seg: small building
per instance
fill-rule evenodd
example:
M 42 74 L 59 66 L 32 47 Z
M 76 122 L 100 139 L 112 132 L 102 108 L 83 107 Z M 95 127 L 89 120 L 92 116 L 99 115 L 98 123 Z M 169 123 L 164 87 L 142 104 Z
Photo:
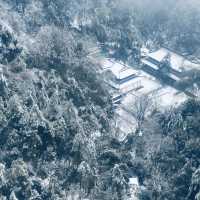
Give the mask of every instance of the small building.
M 133 178 L 129 178 L 129 185 L 138 187 L 139 185 L 139 181 L 137 177 L 131 177 Z
M 134 90 L 137 90 L 141 85 L 141 81 L 138 81 L 139 72 L 131 67 L 124 64 L 116 61 L 112 59 L 105 58 L 100 62 L 101 68 L 101 70 L 109 76 L 110 78 L 107 80 L 106 81 L 111 87 L 115 89 L 115 92 L 112 94 L 113 98 L 113 102 L 115 105 L 119 105 L 121 102 L 122 98 L 130 92 Z
M 129 81 L 135 78 L 136 77 L 138 72 L 132 68 L 116 61 L 114 61 L 110 60 L 111 64 L 112 63 L 110 68 L 107 69 L 112 72 L 112 73 L 115 77 L 115 80 L 117 84 L 121 85 L 128 82 Z
M 134 177 L 129 179 L 130 193 L 130 200 L 138 200 L 139 186 L 140 188 L 138 178 L 136 177 Z

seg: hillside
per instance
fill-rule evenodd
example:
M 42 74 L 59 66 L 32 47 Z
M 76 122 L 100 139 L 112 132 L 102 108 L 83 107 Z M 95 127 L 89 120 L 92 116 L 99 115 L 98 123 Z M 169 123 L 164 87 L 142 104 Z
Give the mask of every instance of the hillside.
M 186 91 L 179 91 L 180 87 L 190 89 L 194 92 L 199 91 L 199 45 L 200 41 L 199 12 L 198 1 L 172 1 L 166 2 L 158 0 L 153 3 L 149 0 L 138 1 L 134 0 L 74 0 L 0 0 L 0 200 L 66 200 L 77 199 L 94 200 L 126 200 L 134 198 L 138 200 L 200 200 L 200 137 L 199 132 L 200 106 L 198 93 L 190 97 L 185 94 L 177 106 L 173 100 L 174 96 Z M 142 95 L 135 101 L 132 94 L 127 98 L 130 102 L 126 110 L 130 115 L 126 116 L 121 112 L 125 121 L 131 121 L 135 128 L 128 132 L 120 130 L 122 125 L 118 121 L 115 101 L 119 96 L 113 97 L 113 88 L 110 84 L 111 80 L 118 81 L 123 84 L 137 77 L 144 86 L 137 86 L 136 91 L 156 86 L 156 92 L 161 87 L 165 88 L 167 83 L 160 80 L 164 77 L 157 77 L 158 82 L 145 71 L 142 62 L 142 49 L 146 48 L 151 52 L 163 46 L 169 48 L 195 63 L 196 68 L 186 71 L 181 71 L 180 82 L 174 88 L 166 87 L 169 93 L 173 90 L 173 95 L 169 106 L 169 94 L 163 97 L 167 103 L 162 108 L 161 101 L 150 99 L 148 95 Z M 115 72 L 113 67 L 108 74 L 102 72 L 102 60 L 97 56 L 91 56 L 92 50 L 109 63 L 122 68 L 125 78 L 119 77 L 115 80 Z M 129 66 L 127 79 L 124 66 Z M 169 74 L 169 66 L 161 72 Z M 168 64 L 166 57 L 161 65 Z M 135 76 L 135 71 L 142 71 Z

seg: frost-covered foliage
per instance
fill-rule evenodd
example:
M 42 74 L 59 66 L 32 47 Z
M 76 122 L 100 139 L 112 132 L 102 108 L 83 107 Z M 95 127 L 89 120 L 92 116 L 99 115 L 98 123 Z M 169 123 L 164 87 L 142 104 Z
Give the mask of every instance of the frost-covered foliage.
M 157 113 L 154 115 L 143 124 L 143 130 L 144 134 L 142 138 L 136 139 L 137 141 L 135 147 L 136 154 L 134 167 L 140 179 L 147 188 L 141 193 L 141 199 L 181 199 L 195 200 L 199 198 L 199 169 L 200 159 L 199 143 L 200 139 L 199 134 L 200 128 L 199 130 L 200 105 L 198 101 L 190 100 L 176 109 L 171 109 L 163 113 Z
M 108 184 L 107 180 L 111 180 L 113 168 L 112 153 L 105 157 L 110 160 L 109 165 L 101 164 L 104 159 L 103 152 L 110 151 L 110 146 L 113 137 L 112 118 L 113 113 L 110 96 L 108 92 L 107 87 L 98 71 L 98 66 L 87 57 L 88 51 L 84 33 L 80 34 L 66 26 L 58 26 L 54 23 L 42 21 L 38 22 L 36 13 L 43 15 L 40 2 L 26 1 L 18 3 L 10 2 L 6 7 L 4 3 L 5 12 L 11 4 L 14 13 L 23 21 L 24 28 L 17 32 L 8 19 L 4 18 L 1 31 L 1 50 L 0 85 L 1 90 L 0 97 L 0 152 L 0 198 L 5 200 L 62 199 L 85 197 L 99 199 L 103 199 L 102 194 L 111 199 L 113 194 L 119 199 L 122 195 L 121 191 L 113 190 L 114 185 Z M 120 164 L 122 155 L 116 151 L 118 159 L 113 163 Z M 56 9 L 54 2 L 48 9 Z M 127 186 L 128 178 L 123 183 Z M 20 28 L 20 20 L 16 26 Z M 127 171 L 127 167 L 119 178 Z M 125 191 L 124 187 L 120 186 L 121 190 Z M 36 15 L 34 19 L 29 15 Z M 27 20 L 36 20 L 34 23 Z M 49 15 L 51 11 L 46 11 Z M 30 27 L 35 28 L 30 31 Z
M 20 54 L 22 49 L 21 48 L 18 44 L 18 42 L 11 32 L 10 33 L 8 29 L 7 31 L 7 27 L 2 23 L 0 23 L 0 62 L 1 64 L 5 64 L 12 61 Z
M 148 0 L 141 2 L 134 0 L 55 0 L 5 0 L 0 2 L 0 171 L 0 200 L 56 200 L 85 198 L 99 200 L 127 200 L 129 191 L 129 177 L 138 176 L 140 184 L 145 185 L 145 190 L 141 192 L 141 199 L 178 199 L 199 200 L 199 125 L 200 107 L 198 102 L 191 101 L 176 110 L 172 109 L 165 113 L 152 113 L 151 118 L 146 117 L 148 99 L 143 99 L 144 107 L 139 101 L 135 104 L 133 110 L 138 121 L 139 129 L 143 129 L 143 136 L 129 134 L 122 143 L 115 137 L 113 125 L 113 113 L 111 99 L 106 85 L 102 76 L 98 71 L 98 65 L 87 56 L 90 50 L 97 43 L 102 45 L 103 51 L 124 62 L 138 64 L 140 60 L 140 47 L 144 44 L 151 48 L 161 45 L 167 45 L 183 52 L 198 55 L 199 47 L 199 14 L 197 6 L 190 9 L 178 2 L 171 1 L 163 3 L 159 0 L 154 3 Z M 195 71 L 196 80 L 199 76 Z

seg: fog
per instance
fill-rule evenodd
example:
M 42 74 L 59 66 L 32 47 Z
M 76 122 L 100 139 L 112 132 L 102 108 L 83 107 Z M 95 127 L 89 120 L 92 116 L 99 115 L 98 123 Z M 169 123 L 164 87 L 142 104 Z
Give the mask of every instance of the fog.
M 120 7 L 125 8 L 136 8 L 147 11 L 154 10 L 170 9 L 174 9 L 184 7 L 195 9 L 200 9 L 200 1 L 198 0 L 167 0 L 169 1 L 163 0 L 126 0 L 118 0 Z

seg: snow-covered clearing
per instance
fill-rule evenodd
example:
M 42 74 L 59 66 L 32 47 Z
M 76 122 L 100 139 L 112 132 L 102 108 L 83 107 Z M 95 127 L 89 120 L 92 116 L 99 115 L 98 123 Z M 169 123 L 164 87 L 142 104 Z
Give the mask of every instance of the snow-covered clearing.
M 120 134 L 119 139 L 122 140 L 123 140 L 125 136 L 129 133 L 131 133 L 135 131 L 137 127 L 136 128 L 136 124 L 137 124 L 135 119 L 131 114 L 121 107 L 118 107 L 116 110 L 116 128 L 117 126 L 120 131 Z
M 175 89 L 171 87 L 167 86 L 165 87 L 164 87 L 160 90 L 158 92 L 156 96 L 157 101 L 158 101 L 161 108 L 167 108 L 165 107 L 175 106 L 175 107 L 179 105 L 185 101 L 186 101 L 188 97 L 183 92 L 179 92 Z
M 100 61 L 101 70 L 107 73 L 112 73 L 115 78 L 115 81 L 111 80 L 106 80 L 109 84 L 113 86 L 116 90 L 115 96 L 113 98 L 117 98 L 116 102 L 118 103 L 116 105 L 117 109 L 115 110 L 116 116 L 116 125 L 122 133 L 121 138 L 122 140 L 127 133 L 134 132 L 137 128 L 136 124 L 136 120 L 130 112 L 131 106 L 137 98 L 142 96 L 147 95 L 153 100 L 154 104 L 152 107 L 156 107 L 161 110 L 171 106 L 178 106 L 188 98 L 187 95 L 169 86 L 163 85 L 154 77 L 146 73 L 140 69 L 134 69 L 133 67 L 129 66 L 110 58 L 102 57 Z M 178 71 L 182 71 L 184 69 L 192 67 L 197 67 L 197 65 L 187 60 L 183 57 L 175 53 L 170 52 L 171 60 L 172 67 Z M 162 48 L 154 53 L 149 54 L 150 57 L 160 62 L 169 52 L 169 49 Z M 152 67 L 157 69 L 156 65 Z

